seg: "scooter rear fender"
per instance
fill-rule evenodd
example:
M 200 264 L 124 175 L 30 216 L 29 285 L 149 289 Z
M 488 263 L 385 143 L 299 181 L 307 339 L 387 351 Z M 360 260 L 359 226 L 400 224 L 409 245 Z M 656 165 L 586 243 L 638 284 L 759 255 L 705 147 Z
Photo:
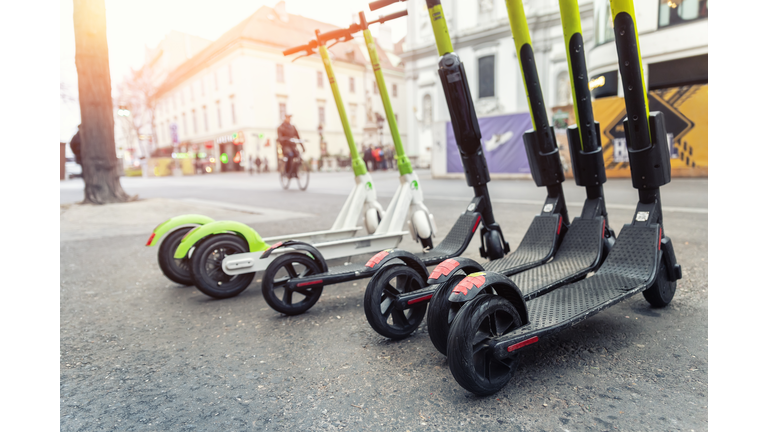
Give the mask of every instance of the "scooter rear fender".
M 455 274 L 460 271 L 464 271 L 464 274 L 468 274 L 482 271 L 483 267 L 478 263 L 470 258 L 460 257 L 446 259 L 440 263 L 432 272 L 429 276 L 427 283 L 431 285 L 443 283 L 449 279 Z
M 520 289 L 508 278 L 501 274 L 493 272 L 477 272 L 470 274 L 455 286 L 448 300 L 453 303 L 465 303 L 473 299 L 482 293 L 495 293 L 511 302 L 520 315 L 523 324 L 529 323 L 527 307 Z
M 425 281 L 428 277 L 428 272 L 426 267 L 422 261 L 417 256 L 411 252 L 399 249 L 388 249 L 380 252 L 375 255 L 366 263 L 366 267 L 370 268 L 378 272 L 383 267 L 393 260 L 400 260 L 408 266 L 418 271 Z
M 187 214 L 174 217 L 163 222 L 156 227 L 154 229 L 145 246 L 156 246 L 166 234 L 179 228 L 186 226 L 199 226 L 214 222 L 214 219 L 203 215 L 193 214 Z
M 247 241 L 250 252 L 256 252 L 266 250 L 269 246 L 261 237 L 257 232 L 250 227 L 242 223 L 234 221 L 214 221 L 198 227 L 188 232 L 179 245 L 174 254 L 174 258 L 181 259 L 188 255 L 189 250 L 201 240 L 211 235 L 226 233 L 232 233 L 238 235 Z

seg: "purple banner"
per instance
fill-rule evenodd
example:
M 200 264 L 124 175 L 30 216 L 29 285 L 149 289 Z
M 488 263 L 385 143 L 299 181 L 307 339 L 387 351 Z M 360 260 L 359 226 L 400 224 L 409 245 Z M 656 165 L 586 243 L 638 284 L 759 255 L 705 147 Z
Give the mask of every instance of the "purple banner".
M 482 144 L 490 173 L 502 173 L 529 174 L 530 170 L 523 142 L 523 135 L 525 131 L 532 128 L 532 123 L 528 113 L 478 118 L 482 139 Z M 446 124 L 447 173 L 464 173 L 451 121 Z

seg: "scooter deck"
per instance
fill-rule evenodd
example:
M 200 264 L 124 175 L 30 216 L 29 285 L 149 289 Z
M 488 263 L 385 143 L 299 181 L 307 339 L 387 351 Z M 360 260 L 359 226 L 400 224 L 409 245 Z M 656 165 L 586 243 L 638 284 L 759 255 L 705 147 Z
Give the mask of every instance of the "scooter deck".
M 426 266 L 430 266 L 452 257 L 458 256 L 466 250 L 480 222 L 480 213 L 474 212 L 465 212 L 460 216 L 447 235 L 436 247 L 428 251 L 416 255 Z M 301 279 L 306 281 L 322 280 L 324 285 L 343 282 L 373 276 L 377 271 L 363 263 L 329 267 L 327 272 L 312 275 Z
M 561 227 L 561 216 L 557 214 L 549 215 L 536 215 L 517 249 L 512 253 L 503 258 L 487 262 L 482 265 L 485 270 L 501 273 L 507 276 L 529 269 L 547 261 L 555 254 L 556 243 Z
M 536 336 L 540 337 L 576 324 L 610 306 L 648 288 L 653 282 L 660 256 L 660 225 L 654 224 L 650 226 L 639 226 L 625 225 L 602 266 L 593 276 L 569 285 L 564 286 L 527 302 L 529 323 L 497 339 L 505 346 L 510 346 Z
M 605 219 L 601 217 L 590 219 L 584 219 L 577 217 L 573 221 L 560 246 L 557 251 L 553 260 L 544 264 L 510 276 L 511 280 L 516 284 L 527 301 L 544 294 L 564 284 L 580 279 L 596 268 L 599 264 L 603 249 L 603 236 L 605 224 Z

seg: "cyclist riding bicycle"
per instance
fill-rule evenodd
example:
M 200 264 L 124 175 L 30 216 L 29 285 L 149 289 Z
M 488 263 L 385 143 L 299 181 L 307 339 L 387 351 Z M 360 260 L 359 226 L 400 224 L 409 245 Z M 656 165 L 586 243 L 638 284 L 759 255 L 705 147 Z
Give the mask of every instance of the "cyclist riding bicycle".
M 295 127 L 291 123 L 291 115 L 286 113 L 283 123 L 278 128 L 278 142 L 281 146 L 283 154 L 287 159 L 285 170 L 289 177 L 295 176 L 294 159 L 299 156 L 298 149 L 296 148 L 296 144 L 300 145 L 302 152 L 306 151 Z

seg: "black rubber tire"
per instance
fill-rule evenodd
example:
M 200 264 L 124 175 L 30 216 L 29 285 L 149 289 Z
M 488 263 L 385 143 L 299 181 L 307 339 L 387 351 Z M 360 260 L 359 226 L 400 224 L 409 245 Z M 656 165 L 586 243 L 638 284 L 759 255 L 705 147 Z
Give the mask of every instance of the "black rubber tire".
M 670 281 L 667 271 L 667 266 L 664 257 L 662 257 L 656 280 L 653 285 L 652 285 L 643 292 L 643 296 L 650 305 L 655 308 L 663 308 L 670 304 L 675 294 L 677 281 L 676 280 Z
M 291 179 L 289 175 L 285 172 L 285 165 L 281 171 L 280 169 L 280 180 L 282 188 L 285 190 L 289 189 L 290 185 L 290 181 Z
M 194 227 L 184 227 L 168 233 L 160 244 L 158 250 L 158 263 L 161 270 L 166 277 L 172 281 L 182 285 L 193 285 L 194 281 L 190 267 L 190 260 L 187 256 L 182 259 L 175 259 L 174 254 L 182 239 Z
M 500 232 L 495 230 L 488 230 L 484 235 L 484 241 L 486 249 L 486 257 L 491 260 L 502 258 L 505 254 L 503 240 Z
M 416 330 L 426 314 L 427 306 L 426 302 L 417 303 L 414 307 L 401 311 L 393 310 L 393 299 L 400 294 L 417 290 L 427 286 L 423 276 L 417 271 L 405 265 L 396 264 L 386 266 L 377 272 L 370 280 L 364 296 L 364 309 L 366 317 L 370 325 L 377 333 L 394 340 L 399 340 L 407 337 Z M 383 305 L 387 310 L 382 310 Z M 395 285 L 391 284 L 394 279 Z
M 219 299 L 223 299 L 237 296 L 249 286 L 256 273 L 248 273 L 231 276 L 224 273 L 221 267 L 223 259 L 228 255 L 249 252 L 248 244 L 244 239 L 234 234 L 217 234 L 203 240 L 197 244 L 193 253 L 191 267 L 195 286 L 206 295 Z
M 434 249 L 432 237 L 430 237 L 423 239 L 419 237 L 419 240 L 421 244 L 423 249 L 430 250 Z
M 262 293 L 267 303 L 275 310 L 286 315 L 299 315 L 310 309 L 320 298 L 323 288 L 322 284 L 315 285 L 293 291 L 286 290 L 283 286 L 288 280 L 311 275 L 321 273 L 321 266 L 314 260 L 303 253 L 289 253 L 280 256 L 270 263 L 266 270 L 262 280 Z M 296 293 L 303 295 L 304 299 L 297 303 L 293 303 L 293 297 Z M 300 271 L 295 270 L 297 265 L 303 267 Z M 282 296 L 276 292 L 282 289 Z M 283 276 L 283 272 L 288 276 Z
M 507 300 L 500 296 L 495 295 L 481 294 L 464 305 L 459 312 L 450 329 L 448 347 L 448 362 L 451 373 L 459 384 L 468 391 L 480 396 L 486 396 L 497 392 L 509 382 L 519 362 L 517 355 L 503 361 L 496 360 L 486 342 L 487 338 L 500 336 L 522 325 L 522 321 L 515 307 Z
M 297 183 L 301 191 L 303 191 L 307 189 L 309 182 L 310 172 L 310 168 L 307 162 L 303 161 L 300 161 L 297 171 Z
M 448 341 L 450 326 L 449 317 L 452 304 L 448 300 L 453 290 L 466 276 L 463 273 L 454 275 L 444 283 L 440 284 L 430 301 L 427 319 L 427 323 L 429 336 L 435 348 L 443 355 L 447 354 Z

